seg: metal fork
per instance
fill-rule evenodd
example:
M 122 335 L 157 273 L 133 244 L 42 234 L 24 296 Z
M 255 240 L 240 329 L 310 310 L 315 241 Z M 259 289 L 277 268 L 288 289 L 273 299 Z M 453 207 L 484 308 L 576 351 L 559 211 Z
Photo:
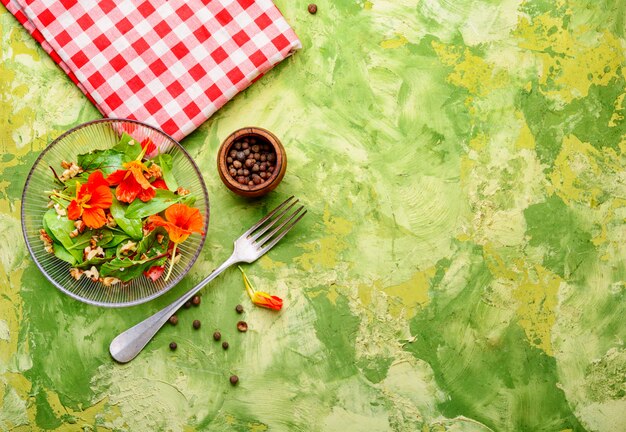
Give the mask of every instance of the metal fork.
M 170 317 L 206 285 L 233 264 L 243 262 L 252 263 L 263 255 L 280 241 L 307 212 L 302 205 L 292 211 L 291 210 L 299 201 L 292 196 L 285 201 L 240 236 L 234 243 L 234 251 L 228 259 L 197 285 L 173 303 L 141 322 L 120 334 L 111 342 L 109 350 L 113 358 L 120 363 L 125 363 L 135 358 Z

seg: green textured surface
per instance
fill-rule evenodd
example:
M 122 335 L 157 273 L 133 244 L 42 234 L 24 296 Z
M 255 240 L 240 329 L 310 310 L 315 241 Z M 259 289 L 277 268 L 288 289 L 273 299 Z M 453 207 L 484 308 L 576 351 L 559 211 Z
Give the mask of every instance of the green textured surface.
M 0 11 L 0 430 L 196 431 L 353 431 L 626 430 L 626 285 L 626 105 L 625 56 L 626 1 L 409 0 L 320 2 L 317 16 L 308 15 L 305 2 L 276 2 L 303 41 L 304 48 L 232 101 L 183 142 L 202 168 L 211 198 L 211 223 L 203 255 L 178 289 L 147 305 L 111 311 L 80 304 L 56 291 L 35 268 L 22 241 L 19 218 L 20 196 L 28 169 L 41 149 L 66 129 L 100 115 L 4 8 Z M 173 300 L 228 256 L 234 236 L 291 193 L 297 195 L 310 211 L 298 230 L 247 271 L 256 287 L 284 297 L 285 309 L 278 314 L 250 307 L 238 270 L 233 269 L 208 286 L 201 306 L 181 313 L 178 327 L 166 326 L 135 361 L 121 367 L 110 360 L 107 347 L 116 334 Z M 280 188 L 264 199 L 250 202 L 230 194 L 216 175 L 215 158 L 218 145 L 231 131 L 250 124 L 267 128 L 281 138 L 289 155 L 289 168 Z M 250 331 L 241 335 L 235 331 L 235 304 L 244 303 Z M 218 327 L 232 348 L 224 353 L 210 337 Z M 235 389 L 227 381 L 232 372 L 242 379 Z M 200 332 L 191 329 L 193 318 L 204 322 Z M 180 346 L 174 354 L 166 347 L 172 339 Z

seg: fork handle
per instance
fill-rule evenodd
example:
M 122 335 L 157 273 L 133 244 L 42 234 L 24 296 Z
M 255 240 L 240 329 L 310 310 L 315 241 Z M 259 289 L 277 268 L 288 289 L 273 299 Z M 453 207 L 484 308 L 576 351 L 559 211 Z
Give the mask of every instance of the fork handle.
M 160 329 L 169 319 L 179 309 L 206 285 L 229 267 L 238 262 L 234 254 L 218 267 L 208 276 L 193 288 L 171 304 L 144 320 L 120 334 L 111 342 L 109 349 L 111 356 L 117 361 L 121 363 L 126 363 L 135 358 Z

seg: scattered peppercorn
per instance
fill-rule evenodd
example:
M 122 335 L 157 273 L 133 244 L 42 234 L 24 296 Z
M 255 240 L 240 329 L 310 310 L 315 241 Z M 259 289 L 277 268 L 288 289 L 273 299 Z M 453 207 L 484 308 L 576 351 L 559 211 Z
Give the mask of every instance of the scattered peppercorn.
M 228 341 L 227 343 L 226 341 L 222 343 L 222 348 L 225 350 L 227 350 L 229 347 Z
M 241 332 L 246 332 L 248 328 L 248 326 L 246 322 L 244 321 L 239 321 L 237 324 L 237 329 Z
M 317 10 L 317 5 L 312 3 L 313 4 L 309 4 L 307 9 L 310 14 L 316 14 Z
M 177 345 L 176 342 L 172 342 L 169 344 L 169 348 L 173 351 L 177 349 Z
M 197 295 L 192 298 L 192 304 L 196 306 L 198 306 L 201 302 L 201 297 Z
M 169 318 L 169 322 L 173 325 L 177 325 L 178 321 L 178 319 L 177 315 L 173 315 Z
M 238 304 L 235 309 L 237 313 L 241 314 L 244 310 L 243 306 L 240 304 Z
M 194 320 L 192 324 L 194 329 L 198 330 L 201 326 L 201 322 L 198 320 Z
M 234 375 L 232 375 L 229 379 L 229 380 L 232 385 L 236 385 L 237 384 L 239 380 L 238 376 Z
M 218 331 L 217 331 L 213 333 L 213 337 L 215 341 L 219 341 L 221 338 L 221 333 Z
M 184 305 L 184 308 L 188 309 L 190 308 L 192 304 L 191 301 L 187 301 Z

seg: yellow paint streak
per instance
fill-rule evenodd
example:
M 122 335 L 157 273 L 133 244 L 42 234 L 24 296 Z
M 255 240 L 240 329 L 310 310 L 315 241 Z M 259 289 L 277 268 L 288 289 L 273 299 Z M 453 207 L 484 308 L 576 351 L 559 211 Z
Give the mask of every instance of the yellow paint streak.
M 558 300 L 558 290 L 563 279 L 538 264 L 529 268 L 527 263 L 523 260 L 505 261 L 497 252 L 491 244 L 486 244 L 483 249 L 483 254 L 488 267 L 493 276 L 513 286 L 512 295 L 517 304 L 516 314 L 530 344 L 542 350 L 549 355 L 553 355 L 551 340 L 551 332 L 556 319 L 556 308 Z
M 453 67 L 453 71 L 448 76 L 447 80 L 452 84 L 459 87 L 466 88 L 471 94 L 483 97 L 495 90 L 506 86 L 510 82 L 509 75 L 503 70 L 496 70 L 495 66 L 485 60 L 481 57 L 474 55 L 470 49 L 462 46 L 447 45 L 433 40 L 431 44 L 441 62 L 448 66 Z
M 263 432 L 269 430 L 268 426 L 262 423 L 254 422 L 256 423 L 248 423 L 247 426 L 248 430 L 252 432 Z
M 60 400 L 58 394 L 50 390 L 46 390 L 46 398 L 50 406 L 56 417 L 69 416 L 76 418 L 76 424 L 62 424 L 53 431 L 59 432 L 83 430 L 83 426 L 87 425 L 92 426 L 98 425 L 98 430 L 109 431 L 114 429 L 107 428 L 104 423 L 111 422 L 122 415 L 117 407 L 109 405 L 109 398 L 104 398 L 93 405 L 83 410 L 76 411 L 63 405 Z M 32 395 L 32 384 L 23 375 L 16 373 L 7 373 L 3 375 L 3 379 L 7 385 L 16 391 L 18 395 L 22 400 L 27 401 L 27 408 L 26 412 L 29 425 L 36 425 L 37 406 Z M 25 426 L 25 430 L 31 430 L 31 426 Z M 14 430 L 20 430 L 19 427 Z
M 553 355 L 551 340 L 551 331 L 556 319 L 555 311 L 558 300 L 557 295 L 562 279 L 541 266 L 535 265 L 535 275 L 525 274 L 523 279 L 514 291 L 513 296 L 519 303 L 517 310 L 519 321 L 530 343 L 539 348 L 549 355 Z
M 348 244 L 344 239 L 352 230 L 352 222 L 340 217 L 331 215 L 328 206 L 324 209 L 323 220 L 325 230 L 328 235 L 312 242 L 302 245 L 306 252 L 295 260 L 304 270 L 309 271 L 317 267 L 331 268 L 335 267 L 338 261 L 338 255 L 341 251 L 345 250 Z
M 359 284 L 358 289 L 358 296 L 360 301 L 363 306 L 368 306 L 371 302 L 372 293 L 372 289 L 370 285 L 366 284 Z
M 512 280 L 516 279 L 518 273 L 515 266 L 507 264 L 502 257 L 498 254 L 490 243 L 488 243 L 483 246 L 483 255 L 488 268 L 490 272 L 494 277 L 507 280 Z
M 611 200 L 611 204 L 606 214 L 600 224 L 600 233 L 592 238 L 592 242 L 595 246 L 599 246 L 605 244 L 609 242 L 607 225 L 613 222 L 616 214 L 615 210 L 620 209 L 626 207 L 626 199 L 620 198 L 614 198 Z M 603 255 L 603 260 L 607 261 L 609 257 L 608 255 Z M 621 222 L 626 224 L 626 220 L 622 220 Z
M 626 111 L 626 107 L 624 106 L 624 102 L 626 97 L 626 93 L 623 93 L 617 97 L 614 104 L 614 110 L 608 124 L 609 127 L 617 127 L 618 123 L 624 120 L 624 112 Z
M 23 269 L 14 270 L 11 275 L 11 283 L 9 283 L 7 275 L 3 266 L 0 266 L 0 278 L 3 282 L 5 289 L 2 296 L 0 296 L 0 315 L 7 324 L 9 331 L 9 336 L 8 340 L 0 340 L 0 364 L 9 364 L 11 357 L 17 353 L 18 349 L 18 345 L 19 323 L 22 319 L 22 305 L 16 290 L 10 288 L 18 287 L 23 273 Z M 22 350 L 28 353 L 28 346 L 26 343 Z
M 458 241 L 465 242 L 469 241 L 473 238 L 468 234 L 466 233 L 462 233 L 460 234 L 459 234 L 455 237 Z
M 9 45 L 12 59 L 20 55 L 26 55 L 31 57 L 33 61 L 40 61 L 40 49 L 34 40 L 28 39 L 23 40 L 24 38 L 24 33 L 21 28 L 14 26 L 10 33 L 8 47 Z
M 12 272 L 7 274 L 5 266 L 0 264 L 0 280 L 4 288 L 2 297 L 0 295 L 0 315 L 7 324 L 9 331 L 9 340 L 0 340 L 0 364 L 9 364 L 11 357 L 18 352 L 18 344 L 19 324 L 22 320 L 23 314 L 21 298 L 19 295 L 19 290 L 24 269 L 22 268 L 8 269 Z M 0 200 L 0 210 L 2 214 L 19 221 L 20 205 L 9 206 L 8 200 Z M 21 350 L 24 354 L 28 354 L 28 341 L 24 340 Z M 3 253 L 9 254 L 14 253 L 9 249 L 4 249 Z M 0 173 L 3 171 L 0 166 Z M 6 262 L 10 260 L 2 260 Z
M 486 134 L 482 133 L 479 133 L 479 134 L 472 138 L 471 139 L 469 143 L 469 147 L 474 150 L 479 151 L 484 150 L 487 146 L 488 142 L 488 138 Z
M 331 285 L 327 291 L 326 295 L 329 301 L 334 305 L 336 305 L 336 301 L 339 296 L 339 293 L 337 292 L 336 285 Z
M 388 310 L 390 315 L 395 318 L 401 318 L 410 319 L 414 317 L 419 308 L 426 306 L 429 302 L 429 297 L 428 293 L 431 279 L 436 274 L 436 269 L 432 267 L 424 271 L 417 272 L 407 281 L 397 285 L 390 286 L 383 288 L 383 291 L 389 295 L 392 299 L 388 305 Z
M 539 83 L 541 92 L 550 97 L 569 103 L 575 99 L 587 96 L 591 85 L 607 86 L 610 81 L 618 76 L 618 72 L 626 57 L 619 38 L 607 31 L 598 34 L 583 26 L 571 29 L 565 28 L 564 16 L 572 13 L 567 10 L 561 10 L 555 17 L 549 12 L 530 19 L 524 16 L 520 16 L 514 35 L 519 39 L 519 47 L 533 51 L 541 67 Z
M 477 164 L 476 161 L 472 159 L 469 156 L 465 155 L 461 158 L 460 165 L 460 176 L 461 184 L 466 185 L 471 177 L 473 171 Z
M 552 191 L 556 192 L 566 203 L 573 201 L 590 203 L 593 199 L 594 203 L 602 191 L 596 187 L 590 188 L 588 183 L 579 177 L 583 174 L 590 168 L 593 173 L 599 174 L 599 168 L 596 160 L 600 157 L 599 151 L 589 144 L 581 142 L 578 138 L 572 135 L 567 135 L 563 140 L 561 150 L 554 163 L 554 169 L 549 177 L 552 185 Z
M 20 374 L 16 373 L 6 373 L 1 376 L 2 380 L 0 380 L 0 389 L 4 390 L 4 386 L 5 384 L 16 392 L 20 399 L 27 402 L 27 416 L 29 425 L 35 424 L 35 416 L 34 401 L 31 400 L 31 392 L 32 384 L 27 378 Z M 24 426 L 26 430 L 30 430 L 30 426 Z M 16 428 L 15 430 L 20 430 L 20 428 Z
M 618 173 L 622 171 L 621 163 L 622 155 L 618 155 L 613 149 L 607 148 L 599 151 L 588 143 L 580 141 L 574 134 L 564 137 L 560 152 L 555 161 L 554 168 L 549 177 L 551 183 L 548 189 L 549 193 L 555 193 L 568 204 L 572 201 L 584 203 L 592 207 L 596 207 L 600 196 L 605 192 L 604 187 L 609 186 L 602 181 L 602 176 L 611 173 Z
M 286 267 L 288 265 L 285 263 L 280 261 L 276 261 L 272 259 L 267 255 L 264 255 L 259 261 L 260 264 L 263 269 L 272 270 Z
M 525 149 L 534 150 L 536 146 L 535 138 L 530 129 L 523 114 L 519 112 L 515 115 L 521 120 L 521 126 L 518 138 L 515 144 L 517 149 Z
M 391 39 L 383 40 L 380 44 L 380 46 L 384 49 L 393 49 L 401 47 L 407 44 L 408 40 L 402 35 L 395 35 L 397 36 Z
M 110 406 L 108 397 L 103 399 L 81 411 L 76 411 L 63 405 L 59 399 L 58 394 L 47 389 L 46 394 L 47 400 L 56 417 L 60 418 L 61 416 L 66 415 L 73 417 L 77 420 L 76 424 L 72 425 L 63 424 L 54 430 L 60 432 L 68 430 L 82 430 L 82 425 L 94 425 L 98 424 L 98 430 L 111 431 L 115 428 L 108 428 L 104 424 L 111 422 L 122 415 L 117 406 Z

